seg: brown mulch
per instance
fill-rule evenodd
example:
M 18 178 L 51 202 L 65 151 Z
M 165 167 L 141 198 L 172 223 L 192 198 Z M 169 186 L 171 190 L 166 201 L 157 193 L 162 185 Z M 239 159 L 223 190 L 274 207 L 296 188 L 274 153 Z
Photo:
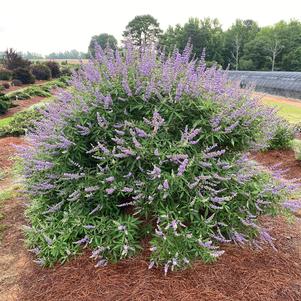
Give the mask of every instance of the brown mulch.
M 24 144 L 24 139 L 17 137 L 7 137 L 5 138 L 1 138 L 0 141 L 0 169 L 6 169 L 10 168 L 13 164 L 12 158 L 15 154 L 16 151 L 14 145 L 20 145 Z
M 63 265 L 58 265 L 53 268 L 41 268 L 31 261 L 35 259 L 25 250 L 21 226 L 24 222 L 23 214 L 24 208 L 22 200 L 13 200 L 6 203 L 4 209 L 4 223 L 7 229 L 0 245 L 0 300 L 7 301 L 147 301 L 155 300 L 164 301 L 190 301 L 194 300 L 209 301 L 301 301 L 301 220 L 297 219 L 295 224 L 290 224 L 283 218 L 263 217 L 262 223 L 276 239 L 275 243 L 278 252 L 269 247 L 259 250 L 253 250 L 232 245 L 224 246 L 225 253 L 215 264 L 194 263 L 192 268 L 179 272 L 175 272 L 164 276 L 162 269 L 148 270 L 147 250 L 136 257 L 102 268 L 94 268 L 95 263 L 90 259 L 87 251 Z M 284 165 L 292 167 L 292 176 L 289 171 L 287 177 L 295 177 L 301 170 L 297 171 L 293 163 L 292 154 L 286 151 L 277 153 L 272 152 L 254 155 L 267 167 L 281 161 Z M 25 143 L 19 138 L 5 138 L 0 140 L 0 163 L 4 158 L 6 168 L 11 165 L 9 158 L 14 152 L 9 143 L 18 144 Z M 274 159 L 267 159 L 270 155 Z
M 22 276 L 20 301 L 54 301 L 58 300 L 63 301 L 111 301 L 154 300 L 191 301 L 195 300 L 210 301 L 283 301 L 287 300 L 294 301 L 301 300 L 301 224 L 288 225 L 282 218 L 265 218 L 264 224 L 277 239 L 276 245 L 278 252 L 268 247 L 260 251 L 252 250 L 248 248 L 241 248 L 233 245 L 223 247 L 227 251 L 215 264 L 205 264 L 197 261 L 191 268 L 184 271 L 176 272 L 164 276 L 162 270 L 148 270 L 148 258 L 143 254 L 130 260 L 125 260 L 117 264 L 111 264 L 104 268 L 95 268 L 94 264 L 87 254 L 78 257 L 66 264 L 46 269 L 39 268 L 30 262 L 30 268 L 25 270 Z
M 272 151 L 264 152 L 259 152 L 252 155 L 252 158 L 258 162 L 262 165 L 268 168 L 272 167 L 279 163 L 281 163 L 282 164 L 278 167 L 283 170 L 288 170 L 283 175 L 284 178 L 288 179 L 292 179 L 297 178 L 301 179 L 301 161 L 296 160 L 296 158 L 295 154 L 293 150 L 270 150 Z

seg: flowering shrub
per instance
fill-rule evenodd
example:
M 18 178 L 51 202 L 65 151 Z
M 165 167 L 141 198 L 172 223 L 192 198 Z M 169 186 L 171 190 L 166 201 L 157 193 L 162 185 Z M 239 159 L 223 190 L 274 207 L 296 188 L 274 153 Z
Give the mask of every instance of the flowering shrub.
M 296 131 L 293 126 L 292 126 L 282 118 L 279 118 L 279 121 L 277 125 L 276 124 L 276 129 L 274 134 L 272 138 L 271 138 L 269 142 L 268 149 L 286 149 L 290 148 Z
M 150 244 L 150 267 L 163 265 L 165 271 L 185 267 L 192 261 L 199 258 L 206 262 L 212 261 L 224 252 L 218 248 L 220 243 L 252 244 L 259 246 L 262 241 L 272 244 L 272 238 L 256 221 L 259 215 L 276 212 L 285 186 L 272 181 L 268 175 L 260 172 L 242 153 L 252 148 L 264 148 L 274 133 L 275 124 L 273 111 L 261 106 L 256 98 L 251 97 L 251 91 L 242 91 L 228 82 L 226 74 L 213 67 L 208 70 L 203 61 L 190 61 L 191 46 L 187 46 L 183 54 L 176 51 L 169 57 L 150 48 L 138 50 L 128 45 L 122 52 L 98 49 L 95 58 L 73 75 L 71 91 L 62 92 L 57 101 L 47 107 L 43 113 L 44 118 L 36 124 L 37 129 L 29 136 L 31 142 L 22 152 L 27 192 L 33 197 L 27 213 L 31 225 L 26 231 L 28 245 L 37 256 L 39 264 L 50 265 L 59 260 L 64 261 L 70 256 L 79 252 L 81 248 L 89 246 L 92 250 L 91 258 L 96 259 L 96 266 L 106 265 L 108 261 L 116 261 L 134 254 L 141 248 L 139 242 L 146 237 Z

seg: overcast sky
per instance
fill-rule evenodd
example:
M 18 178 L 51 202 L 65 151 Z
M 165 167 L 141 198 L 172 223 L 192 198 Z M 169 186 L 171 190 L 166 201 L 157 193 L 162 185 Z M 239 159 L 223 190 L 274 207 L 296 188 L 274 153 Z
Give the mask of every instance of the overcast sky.
M 86 52 L 91 36 L 105 32 L 112 34 L 120 41 L 123 30 L 129 21 L 137 15 L 146 14 L 151 14 L 158 20 L 162 29 L 166 29 L 168 25 L 183 24 L 191 17 L 205 18 L 204 17 L 218 18 L 226 30 L 236 18 L 247 19 L 252 19 L 258 22 L 260 26 L 270 25 L 280 20 L 288 21 L 293 18 L 301 20 L 301 0 L 287 0 L 283 1 L 271 0 L 164 0 L 54 0 L 0 0 L 0 50 L 4 50 L 9 47 L 15 48 L 19 51 L 29 51 L 43 54 L 74 49 Z

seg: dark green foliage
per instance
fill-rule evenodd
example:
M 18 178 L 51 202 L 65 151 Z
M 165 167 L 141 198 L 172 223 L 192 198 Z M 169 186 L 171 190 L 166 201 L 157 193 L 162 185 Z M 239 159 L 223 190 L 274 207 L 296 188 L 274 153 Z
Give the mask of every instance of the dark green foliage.
M 4 56 L 2 62 L 5 68 L 10 69 L 8 70 L 13 70 L 17 68 L 28 68 L 30 64 L 30 61 L 23 59 L 21 55 L 11 48 L 7 50 L 6 50 L 4 54 Z
M 0 80 L 10 80 L 12 76 L 12 72 L 10 70 L 2 68 L 0 68 Z
M 15 79 L 19 80 L 24 84 L 33 84 L 35 82 L 35 78 L 28 68 L 18 67 L 20 68 L 15 69 L 13 73 L 13 79 Z
M 283 120 L 283 123 L 279 122 L 277 126 L 277 129 L 273 137 L 269 142 L 268 150 L 269 149 L 287 149 L 291 147 L 291 143 L 294 138 L 294 131 L 293 127 L 289 125 L 286 121 Z
M 4 126 L 0 128 L 0 137 L 13 136 L 17 136 L 24 135 L 28 130 L 33 129 L 35 128 L 34 123 L 42 118 L 42 114 L 40 113 L 39 109 L 35 108 L 31 109 L 29 109 L 15 114 L 11 121 L 10 120 L 9 124 Z
M 60 66 L 57 62 L 51 61 L 45 62 L 45 65 L 48 66 L 51 71 L 51 76 L 52 78 L 56 78 L 60 77 L 61 73 L 60 70 Z
M 31 72 L 35 77 L 38 80 L 49 80 L 51 77 L 51 72 L 50 68 L 47 65 L 43 64 L 36 64 L 31 66 Z
M 4 94 L 0 92 L 0 115 L 3 114 L 5 114 L 10 106 L 10 101 L 5 94 Z
M 139 15 L 141 16 L 137 16 L 132 20 L 130 21 L 126 27 L 126 29 L 123 34 L 123 35 L 126 40 L 130 40 L 133 44 L 139 46 L 153 43 L 157 41 L 162 31 L 159 26 L 158 22 L 153 16 L 149 15 Z
M 103 34 L 96 35 L 92 37 L 88 48 L 89 53 L 93 56 L 95 56 L 95 44 L 97 44 L 103 49 L 108 46 L 113 49 L 116 49 L 117 47 L 117 42 L 116 38 L 112 35 L 105 33 L 101 33 Z
M 72 72 L 70 68 L 68 67 L 63 67 L 61 70 L 61 75 L 64 76 L 71 76 L 72 74 Z

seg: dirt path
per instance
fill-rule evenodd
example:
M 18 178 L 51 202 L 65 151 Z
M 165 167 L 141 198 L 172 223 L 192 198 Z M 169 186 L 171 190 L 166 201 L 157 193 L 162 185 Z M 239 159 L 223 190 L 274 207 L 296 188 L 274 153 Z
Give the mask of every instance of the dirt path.
M 28 262 L 28 256 L 25 249 L 23 247 L 23 236 L 21 231 L 21 227 L 25 222 L 22 214 L 24 210 L 22 202 L 16 198 L 16 193 L 12 192 L 11 194 L 12 198 L 5 201 L 4 206 L 0 209 L 4 217 L 0 222 L 4 224 L 5 230 L 0 242 L 0 301 L 20 301 L 19 297 L 21 289 L 19 284 L 20 280 L 20 276 L 25 267 L 26 259 Z M 1 191 L 11 188 L 15 184 L 11 172 L 11 168 L 13 164 L 13 157 L 15 153 L 15 149 L 13 145 L 20 145 L 24 144 L 24 139 L 15 137 L 0 138 L 0 169 L 5 172 L 5 178 L 0 181 L 0 191 Z
M 299 100 L 291 98 L 287 98 L 280 96 L 265 94 L 259 93 L 255 93 L 264 97 L 261 99 L 264 101 L 272 101 L 276 102 L 281 103 L 292 105 L 301 108 L 301 100 Z
M 165 277 L 161 270 L 147 270 L 148 260 L 146 252 L 134 258 L 99 269 L 94 268 L 94 263 L 87 254 L 77 257 L 64 265 L 58 265 L 54 268 L 44 269 L 37 266 L 32 262 L 33 257 L 25 250 L 21 225 L 25 223 L 23 215 L 24 207 L 21 200 L 13 198 L 5 203 L 3 223 L 7 226 L 0 247 L 0 301 L 143 301 L 159 300 L 165 301 L 301 301 L 301 223 L 299 218 L 295 224 L 289 224 L 282 218 L 263 218 L 262 223 L 278 239 L 274 242 L 278 250 L 274 251 L 269 247 L 256 251 L 249 248 L 240 248 L 233 245 L 225 246 L 226 254 L 214 264 L 195 263 L 192 268 L 182 272 L 176 272 Z M 8 159 L 15 153 L 9 143 L 21 144 L 25 141 L 20 138 L 5 138 L 0 140 L 0 161 L 3 167 L 10 168 L 13 163 Z M 268 167 L 280 161 L 287 162 L 288 153 L 280 151 L 277 155 L 271 153 L 271 158 L 266 154 L 258 154 L 258 160 L 263 164 Z M 296 168 L 294 175 L 301 175 L 301 168 Z

